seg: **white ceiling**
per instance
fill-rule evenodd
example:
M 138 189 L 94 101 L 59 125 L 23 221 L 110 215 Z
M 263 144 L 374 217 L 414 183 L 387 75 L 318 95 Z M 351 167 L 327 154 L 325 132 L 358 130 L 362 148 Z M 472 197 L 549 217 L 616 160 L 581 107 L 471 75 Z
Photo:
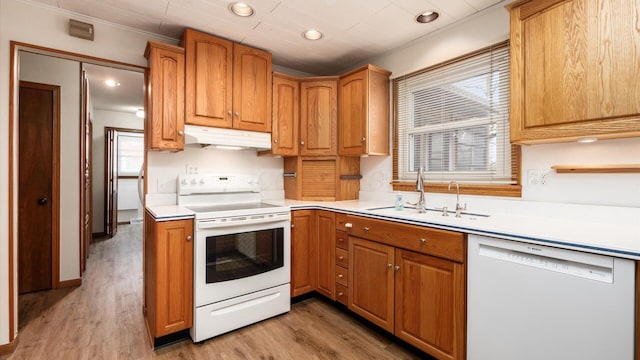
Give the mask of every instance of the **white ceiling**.
M 133 113 L 144 107 L 144 77 L 143 73 L 98 65 L 83 63 L 83 68 L 86 72 L 87 78 L 89 82 L 90 96 L 93 108 L 97 110 L 106 110 Z M 109 79 L 119 82 L 121 86 L 109 87 L 104 82 Z
M 274 64 L 317 75 L 335 75 L 374 56 L 398 47 L 500 2 L 499 0 L 243 0 L 257 10 L 252 17 L 242 18 L 232 15 L 228 10 L 229 0 L 31 0 L 41 3 L 138 29 L 179 39 L 185 27 L 190 27 L 272 52 Z M 439 19 L 432 24 L 418 24 L 413 19 L 424 10 L 437 10 L 440 14 Z M 302 32 L 310 27 L 324 32 L 324 38 L 314 42 L 303 39 Z

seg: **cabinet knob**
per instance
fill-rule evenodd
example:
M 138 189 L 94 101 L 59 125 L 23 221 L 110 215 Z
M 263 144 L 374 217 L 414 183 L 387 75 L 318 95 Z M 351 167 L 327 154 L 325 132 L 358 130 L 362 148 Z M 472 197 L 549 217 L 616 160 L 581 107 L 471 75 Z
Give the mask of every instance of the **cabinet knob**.
M 304 145 L 304 141 L 301 141 L 300 144 L 303 145 Z
M 394 267 L 394 271 L 397 272 L 398 272 L 400 268 L 401 267 L 397 265 Z
M 181 130 L 180 130 L 176 133 L 180 136 L 183 136 L 184 134 L 185 133 Z
M 361 139 L 362 142 L 365 142 L 366 140 L 365 136 L 364 138 L 363 136 Z
M 278 139 L 274 139 L 274 143 L 278 143 Z
M 344 260 L 344 257 L 343 256 L 339 256 L 338 260 L 339 259 L 340 260 Z
M 388 269 L 390 269 L 394 266 L 390 263 L 388 263 L 387 266 Z
M 370 228 L 365 226 L 363 229 L 365 232 L 369 232 Z
M 239 112 L 237 110 L 235 113 L 235 116 L 239 116 Z
M 426 243 L 426 239 L 424 238 L 420 238 L 420 244 L 425 244 Z
M 230 110 L 229 109 L 227 113 L 229 114 L 227 115 L 232 115 L 232 111 Z
M 344 277 L 343 274 L 339 274 L 338 277 L 339 278 L 343 278 Z
M 338 238 L 338 240 L 336 240 L 340 243 L 343 243 L 344 241 L 344 239 L 342 238 Z
M 291 228 L 294 228 L 295 226 L 295 224 L 291 223 Z
M 190 235 L 189 234 L 186 238 L 187 241 L 191 241 L 192 240 L 192 236 Z
M 345 223 L 344 227 L 349 229 L 353 227 L 352 223 Z
M 344 293 L 343 292 L 339 292 L 338 295 L 340 297 L 344 296 Z

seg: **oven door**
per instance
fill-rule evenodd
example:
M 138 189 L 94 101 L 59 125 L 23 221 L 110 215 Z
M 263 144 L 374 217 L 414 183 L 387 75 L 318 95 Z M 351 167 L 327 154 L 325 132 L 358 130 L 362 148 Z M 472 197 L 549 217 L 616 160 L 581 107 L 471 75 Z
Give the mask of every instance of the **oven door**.
M 290 213 L 281 213 L 238 217 L 231 219 L 223 219 L 201 220 L 197 221 L 196 241 L 194 252 L 194 272 L 195 276 L 194 289 L 195 306 L 198 307 L 288 283 L 290 282 Z

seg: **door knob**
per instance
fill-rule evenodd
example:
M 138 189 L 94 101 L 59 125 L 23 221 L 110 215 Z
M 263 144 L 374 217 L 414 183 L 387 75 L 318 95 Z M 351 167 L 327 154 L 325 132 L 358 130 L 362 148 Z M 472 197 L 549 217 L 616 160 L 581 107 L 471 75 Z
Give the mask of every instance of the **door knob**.
M 48 200 L 46 197 L 41 197 L 43 198 L 38 199 L 38 203 L 39 205 L 43 205 L 47 204 Z

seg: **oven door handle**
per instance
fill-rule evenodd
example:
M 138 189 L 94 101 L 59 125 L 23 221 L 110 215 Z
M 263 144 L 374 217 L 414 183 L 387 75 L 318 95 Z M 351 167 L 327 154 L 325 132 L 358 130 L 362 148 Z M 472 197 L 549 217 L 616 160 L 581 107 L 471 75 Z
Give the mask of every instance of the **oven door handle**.
M 237 216 L 229 218 L 220 219 L 204 220 L 198 221 L 198 229 L 224 228 L 235 227 L 246 225 L 272 223 L 290 220 L 290 213 L 280 213 L 278 214 L 256 215 Z

